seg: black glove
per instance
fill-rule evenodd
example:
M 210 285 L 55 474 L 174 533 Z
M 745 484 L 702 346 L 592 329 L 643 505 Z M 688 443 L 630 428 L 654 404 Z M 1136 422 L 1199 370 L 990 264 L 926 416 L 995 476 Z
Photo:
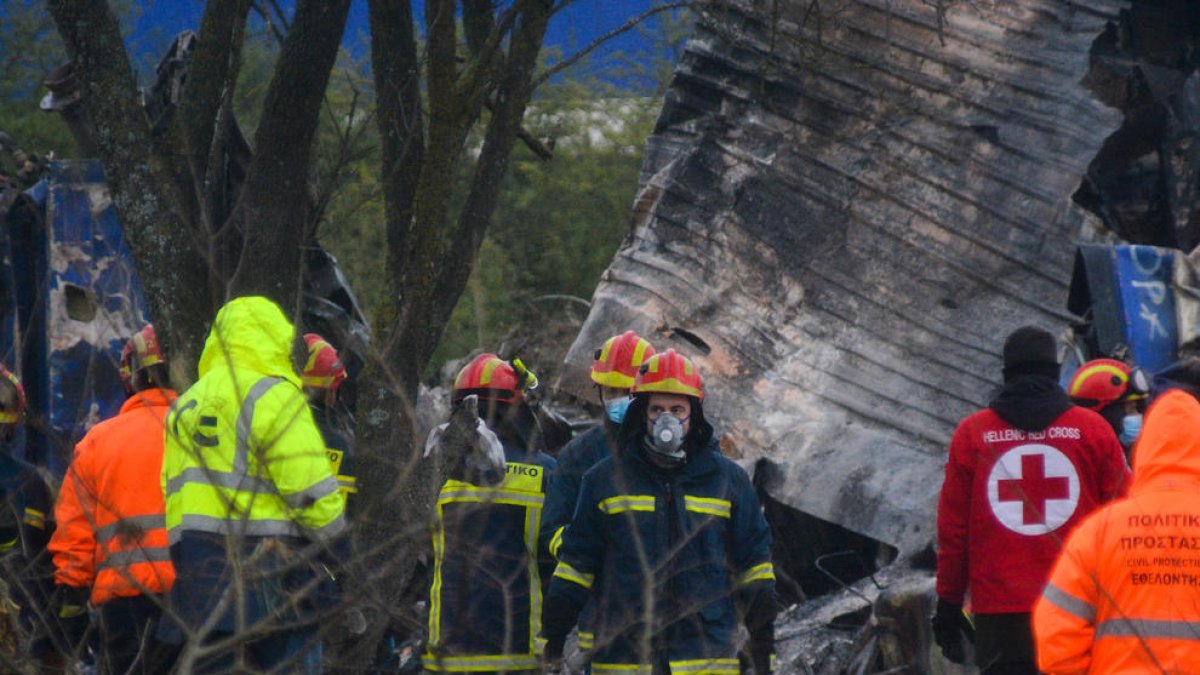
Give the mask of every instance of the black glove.
M 90 618 L 88 614 L 88 603 L 91 589 L 61 585 L 56 587 L 51 606 L 65 642 L 64 648 L 70 653 L 76 653 L 90 626 Z
M 963 639 L 974 645 L 975 632 L 973 627 L 963 611 L 961 604 L 952 603 L 939 598 L 932 621 L 934 639 L 946 659 L 957 664 L 963 664 L 966 658 Z

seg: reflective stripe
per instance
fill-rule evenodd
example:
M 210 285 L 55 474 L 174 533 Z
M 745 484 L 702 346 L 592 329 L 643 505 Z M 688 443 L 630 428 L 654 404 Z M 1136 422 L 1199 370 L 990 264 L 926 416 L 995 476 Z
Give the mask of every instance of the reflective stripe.
M 24 510 L 24 514 L 23 521 L 25 524 L 38 529 L 45 529 L 45 514 L 38 510 L 26 507 Z
M 165 562 L 170 561 L 169 549 L 165 547 L 153 547 L 149 548 L 140 548 L 118 551 L 109 553 L 101 563 L 97 566 L 97 570 L 101 570 L 119 567 L 123 567 L 138 563 L 155 562 Z
M 559 562 L 552 576 L 561 578 L 565 580 L 573 582 L 582 586 L 586 589 L 590 589 L 594 582 L 594 575 L 581 572 L 564 562 Z
M 580 630 L 578 633 L 578 647 L 582 650 L 590 650 L 594 648 L 594 633 Z
M 600 673 L 604 673 L 608 675 L 650 675 L 652 671 L 651 665 L 636 664 L 606 663 L 592 662 L 592 668 L 593 672 Z
M 18 543 L 18 539 L 14 538 L 13 540 L 5 542 L 0 542 L 0 553 L 9 551 Z
M 438 500 L 438 505 L 455 502 L 497 503 L 529 507 L 541 507 L 544 501 L 544 495 L 509 491 L 497 488 L 457 487 L 453 489 L 443 489 Z
M 1096 610 L 1094 606 L 1087 602 L 1071 595 L 1060 589 L 1052 584 L 1048 584 L 1043 594 L 1044 598 L 1049 602 L 1063 611 L 1078 618 L 1090 623 L 1094 622 L 1096 617 Z
M 737 583 L 739 587 L 756 581 L 767 580 L 775 580 L 776 578 L 772 562 L 767 562 L 754 566 L 742 574 Z
M 242 403 L 236 423 L 236 447 L 232 469 L 234 474 L 248 474 L 248 459 L 254 413 L 257 402 L 275 385 L 285 381 L 283 378 L 268 376 L 259 380 L 251 387 Z
M 707 674 L 716 675 L 740 675 L 740 667 L 737 658 L 713 658 L 709 659 L 686 660 L 669 662 L 670 669 L 673 674 L 686 673 L 693 675 Z
M 340 515 L 328 524 L 317 529 L 307 529 L 290 520 L 270 519 L 222 518 L 199 514 L 183 514 L 179 525 L 169 530 L 168 539 L 171 544 L 177 543 L 181 539 L 183 531 L 195 531 L 236 536 L 283 536 L 308 537 L 318 541 L 324 541 L 336 536 L 346 529 L 345 515 Z
M 731 501 L 720 499 L 696 497 L 688 495 L 684 495 L 685 510 L 723 517 L 730 518 L 732 505 Z
M 499 655 L 440 657 L 432 653 L 426 653 L 422 658 L 424 667 L 430 670 L 449 672 L 469 672 L 505 670 L 527 670 L 538 669 L 540 666 L 538 657 L 529 655 Z
M 181 490 L 186 484 L 193 483 L 223 488 L 236 491 L 260 494 L 273 494 L 277 493 L 274 483 L 268 480 L 234 472 L 228 472 L 202 467 L 188 467 L 172 478 L 167 483 L 166 494 L 168 498 Z
M 542 588 L 539 569 L 539 557 L 537 550 L 540 530 L 541 508 L 531 507 L 526 509 L 525 534 L 525 543 L 528 556 L 528 566 L 530 597 L 530 615 L 529 650 L 531 654 L 540 654 L 541 650 L 537 649 L 536 638 L 541 632 L 542 596 Z
M 598 509 L 609 514 L 615 514 L 627 511 L 634 511 L 653 512 L 655 508 L 655 497 L 651 495 L 620 495 L 599 501 Z
M 1158 638 L 1195 641 L 1200 642 L 1200 622 L 1168 620 L 1134 619 L 1117 618 L 1100 623 L 1096 627 L 1096 637 L 1121 637 Z
M 338 475 L 336 479 L 339 485 L 339 489 L 346 493 L 357 493 L 358 491 L 356 484 L 356 478 L 352 476 Z
M 321 499 L 339 491 L 338 482 L 332 477 L 328 477 L 298 492 L 281 496 L 285 504 L 291 508 L 301 510 L 310 506 Z
M 561 547 L 563 539 L 563 534 L 565 530 L 565 526 L 560 526 L 555 532 L 549 544 L 549 551 L 554 558 L 558 559 L 558 552 Z
M 119 531 L 139 537 L 151 530 L 165 528 L 165 516 L 161 514 L 146 514 L 148 515 L 133 516 L 120 519 L 96 529 L 95 536 L 97 544 L 103 544 L 117 536 Z

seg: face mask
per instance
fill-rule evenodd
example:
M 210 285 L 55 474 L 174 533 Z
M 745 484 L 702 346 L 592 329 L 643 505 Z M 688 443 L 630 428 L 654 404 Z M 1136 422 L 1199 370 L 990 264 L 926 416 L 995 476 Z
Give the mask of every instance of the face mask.
M 615 424 L 621 424 L 632 401 L 630 397 L 626 396 L 621 398 L 610 401 L 606 405 L 606 410 L 608 418 Z
M 1142 415 L 1128 415 L 1123 418 L 1123 430 L 1119 437 L 1120 442 L 1125 446 L 1131 446 L 1141 433 L 1143 420 Z
M 646 446 L 649 451 L 651 460 L 662 466 L 677 466 L 683 463 L 686 455 L 682 448 L 685 434 L 682 422 L 669 413 L 662 413 L 653 423 L 650 433 L 646 439 Z

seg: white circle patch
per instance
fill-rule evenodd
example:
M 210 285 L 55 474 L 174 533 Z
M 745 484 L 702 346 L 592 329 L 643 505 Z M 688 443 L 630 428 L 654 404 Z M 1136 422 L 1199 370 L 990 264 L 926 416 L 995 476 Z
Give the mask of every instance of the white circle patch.
M 1078 503 L 1080 491 L 1079 478 L 1074 465 L 1062 452 L 1051 446 L 1039 444 L 1027 444 L 1014 447 L 1004 453 L 994 465 L 988 479 L 988 500 L 995 517 L 1008 529 L 1024 535 L 1039 535 L 1051 532 L 1066 523 L 1074 513 Z

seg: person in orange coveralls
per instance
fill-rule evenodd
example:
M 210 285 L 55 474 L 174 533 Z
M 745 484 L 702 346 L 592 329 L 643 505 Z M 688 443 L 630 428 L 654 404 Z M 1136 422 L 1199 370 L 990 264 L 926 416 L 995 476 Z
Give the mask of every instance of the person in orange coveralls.
M 1039 668 L 1046 673 L 1197 672 L 1200 668 L 1200 499 L 1200 400 L 1200 358 L 1181 363 L 1168 377 L 1176 382 L 1150 406 L 1141 436 L 1133 450 L 1133 482 L 1127 497 L 1091 514 L 1069 538 L 1033 615 Z
M 59 618 L 83 620 L 88 598 L 95 609 L 101 643 L 100 670 L 106 673 L 153 673 L 169 671 L 172 649 L 151 639 L 162 611 L 163 598 L 176 577 L 169 555 L 160 478 L 164 443 L 164 419 L 177 394 L 169 387 L 167 366 L 152 326 L 146 326 L 129 340 L 122 355 L 121 374 L 129 397 L 117 416 L 94 426 L 76 447 L 74 459 L 66 475 L 54 513 L 59 526 L 48 545 L 54 556 Z

